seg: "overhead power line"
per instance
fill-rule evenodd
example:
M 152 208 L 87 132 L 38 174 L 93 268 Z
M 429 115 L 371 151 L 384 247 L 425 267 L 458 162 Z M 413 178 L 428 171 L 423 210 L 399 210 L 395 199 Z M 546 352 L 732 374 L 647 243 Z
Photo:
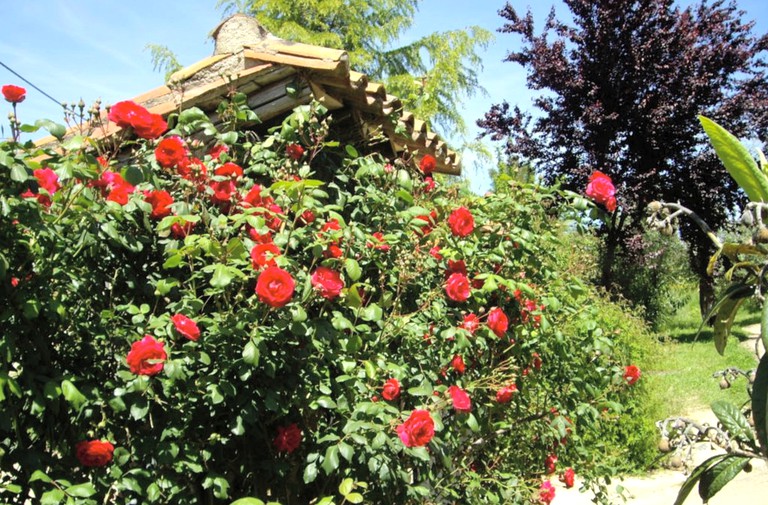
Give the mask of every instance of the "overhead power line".
M 14 70 L 4 63 L 5 62 L 0 61 L 0 65 L 2 66 L 36 90 L 57 104 L 57 105 L 62 106 L 62 102 L 57 100 L 27 79 Z

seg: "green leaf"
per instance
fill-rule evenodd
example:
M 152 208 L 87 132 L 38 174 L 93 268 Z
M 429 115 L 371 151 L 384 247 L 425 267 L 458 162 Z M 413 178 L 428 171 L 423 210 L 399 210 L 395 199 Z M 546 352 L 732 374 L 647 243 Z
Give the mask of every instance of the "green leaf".
M 715 122 L 703 116 L 698 117 L 718 156 L 732 177 L 745 192 L 751 201 L 755 202 L 768 201 L 768 177 L 759 168 L 757 164 L 745 146 L 734 136 Z
M 761 338 L 763 345 L 764 349 L 768 349 L 768 345 L 765 344 L 768 343 L 768 300 L 765 300 L 763 304 L 761 318 Z
M 51 483 L 52 479 L 48 476 L 43 471 L 39 470 L 35 470 L 31 476 L 29 480 L 29 482 L 41 481 L 47 483 Z
M 730 456 L 706 470 L 702 473 L 698 490 L 700 496 L 705 503 L 716 494 L 729 482 L 739 474 L 749 462 L 751 458 L 736 456 Z
M 342 457 L 351 463 L 354 453 L 354 448 L 349 444 L 345 442 L 341 441 L 338 445 L 339 447 L 339 451 Z
M 733 437 L 744 439 L 754 440 L 754 434 L 746 419 L 737 407 L 726 401 L 719 400 L 712 403 L 712 410 L 719 420 L 728 431 L 733 439 Z
M 347 258 L 345 261 L 345 269 L 348 277 L 354 282 L 360 279 L 361 275 L 361 269 L 359 263 L 355 259 L 351 258 Z
M 380 321 L 382 317 L 383 313 L 382 309 L 376 304 L 372 304 L 360 310 L 360 316 L 363 320 L 371 322 Z
M 354 480 L 351 478 L 345 478 L 341 483 L 338 488 L 339 492 L 342 496 L 345 496 L 352 492 L 354 488 Z
M 193 108 L 186 109 L 180 113 L 178 120 L 179 125 L 184 125 L 203 120 L 208 120 L 207 115 L 200 109 L 196 107 L 191 107 Z
M 354 158 L 358 158 L 359 154 L 355 147 L 351 145 L 347 144 L 346 146 L 345 144 L 345 150 L 350 157 Z
M 329 475 L 338 468 L 340 460 L 339 459 L 339 449 L 337 445 L 331 445 L 326 451 L 325 456 L 323 462 L 321 466 L 327 475 Z
M 60 503 L 66 496 L 63 490 L 57 489 L 53 489 L 44 493 L 43 493 L 40 499 L 40 505 L 56 505 Z
M 211 286 L 217 288 L 224 288 L 230 284 L 234 277 L 229 269 L 230 268 L 223 264 L 219 263 L 214 266 L 213 273 L 211 281 Z
M 62 392 L 66 400 L 77 410 L 88 400 L 76 387 L 73 383 L 68 380 L 64 380 L 61 384 Z
M 89 483 L 84 483 L 82 484 L 77 484 L 69 487 L 65 489 L 65 493 L 71 496 L 83 498 L 89 497 L 96 493 L 96 489 L 94 488 L 93 484 Z
M 264 502 L 256 498 L 248 497 L 244 498 L 242 498 L 235 501 L 230 504 L 231 505 L 264 505 Z
M 59 140 L 63 140 L 62 139 L 66 133 L 66 126 L 59 124 L 47 119 L 40 119 L 35 122 L 35 127 L 41 127 L 45 129 L 53 136 Z
M 412 396 L 429 396 L 433 394 L 433 389 L 432 384 L 425 380 L 419 386 L 413 387 L 408 389 L 408 394 Z
M 257 366 L 259 362 L 260 354 L 257 345 L 253 341 L 249 341 L 245 346 L 242 353 L 243 359 L 244 362 L 250 365 Z
M 354 504 L 358 504 L 363 502 L 363 496 L 359 493 L 351 493 L 347 495 L 346 494 L 345 498 L 348 502 Z
M 754 286 L 741 283 L 734 283 L 728 286 L 723 294 L 717 301 L 706 318 L 703 319 L 696 337 L 698 337 L 708 320 L 715 316 L 714 333 L 714 340 L 716 349 L 720 355 L 723 355 L 729 333 L 736 315 L 740 306 L 744 299 L 751 296 L 754 292 Z
M 9 168 L 11 168 L 11 172 L 10 176 L 12 180 L 18 182 L 22 182 L 26 181 L 29 177 L 29 173 L 23 165 L 19 164 L 15 164 Z
M 756 433 L 763 455 L 768 455 L 768 354 L 764 354 L 761 359 L 756 371 L 755 379 L 753 385 L 751 403 Z
M 139 420 L 145 417 L 149 410 L 149 405 L 146 400 L 142 398 L 140 401 L 131 405 L 130 410 L 131 417 L 136 420 Z
M 681 487 L 677 497 L 673 505 L 683 505 L 683 504 L 693 488 L 707 469 L 727 457 L 727 455 L 717 455 L 708 459 L 703 462 L 693 470 Z
M 307 465 L 303 474 L 303 479 L 305 484 L 311 483 L 315 481 L 318 475 L 318 472 L 316 464 L 314 462 Z

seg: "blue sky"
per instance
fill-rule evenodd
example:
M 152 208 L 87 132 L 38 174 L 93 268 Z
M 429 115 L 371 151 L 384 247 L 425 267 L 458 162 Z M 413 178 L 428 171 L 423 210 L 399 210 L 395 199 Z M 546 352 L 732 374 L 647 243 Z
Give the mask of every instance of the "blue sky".
M 153 70 L 149 53 L 144 47 L 149 43 L 161 44 L 173 49 L 182 65 L 190 65 L 210 55 L 214 48 L 207 35 L 222 19 L 222 10 L 216 8 L 216 0 L 136 0 L 115 2 L 107 0 L 34 0 L 25 2 L 10 2 L 3 7 L 4 26 L 0 34 L 0 60 L 58 100 L 76 103 L 81 97 L 89 104 L 99 97 L 106 104 L 130 98 L 162 84 L 163 76 Z M 464 103 L 465 119 L 471 126 L 493 104 L 505 99 L 526 109 L 530 107 L 531 92 L 525 88 L 525 72 L 517 65 L 502 62 L 506 53 L 517 41 L 516 37 L 500 34 L 483 54 L 484 67 L 478 76 L 488 95 L 479 94 Z M 502 0 L 423 0 L 406 39 L 435 31 L 478 25 L 495 32 L 503 23 L 497 12 L 506 3 Z M 43 117 L 63 122 L 60 107 L 24 83 L 4 68 L 0 67 L 0 84 L 16 84 L 28 88 L 28 97 L 20 109 L 20 120 L 30 122 Z M 739 7 L 747 13 L 744 18 L 757 21 L 756 33 L 768 32 L 768 3 L 764 0 L 738 0 Z M 539 27 L 553 4 L 561 12 L 567 12 L 560 0 L 511 1 L 512 5 L 522 13 L 530 4 Z M 485 167 L 476 167 L 471 156 L 466 156 L 463 169 L 476 191 L 483 192 L 489 185 Z M 5 112 L 1 112 L 0 121 L 5 122 Z M 693 2 L 685 0 L 679 4 L 686 5 Z

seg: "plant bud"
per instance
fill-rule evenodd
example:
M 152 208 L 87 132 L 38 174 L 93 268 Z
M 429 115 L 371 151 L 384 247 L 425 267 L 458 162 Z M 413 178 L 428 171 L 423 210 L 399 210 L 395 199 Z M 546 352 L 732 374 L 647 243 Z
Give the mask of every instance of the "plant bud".
M 741 218 L 741 223 L 746 226 L 752 226 L 754 222 L 754 218 L 752 212 L 748 209 L 742 213 Z
M 671 224 L 668 223 L 665 227 L 660 230 L 661 233 L 666 236 L 672 236 L 674 233 L 674 229 Z
M 744 465 L 743 470 L 745 473 L 749 473 L 751 472 L 753 468 L 751 463 L 749 462 L 748 462 Z
M 663 453 L 667 453 L 670 452 L 671 448 L 669 442 L 669 440 L 665 437 L 664 437 L 659 441 L 658 446 L 659 451 Z
M 677 455 L 675 455 L 669 460 L 670 467 L 677 469 L 681 468 L 683 466 L 683 462 L 681 457 Z
M 727 379 L 723 378 L 719 383 L 720 389 L 726 389 L 730 388 L 731 384 L 730 383 Z
M 768 230 L 765 226 L 761 226 L 758 230 L 753 236 L 753 242 L 760 244 L 768 243 Z
M 662 205 L 659 201 L 653 201 L 648 204 L 648 209 L 651 213 L 655 213 L 662 209 Z

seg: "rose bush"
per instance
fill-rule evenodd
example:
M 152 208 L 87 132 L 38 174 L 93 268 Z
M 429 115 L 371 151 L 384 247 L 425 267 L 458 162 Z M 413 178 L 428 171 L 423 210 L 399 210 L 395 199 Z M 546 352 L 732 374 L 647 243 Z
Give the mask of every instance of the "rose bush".
M 281 503 L 331 503 L 354 483 L 369 503 L 480 502 L 525 503 L 550 495 L 545 459 L 552 454 L 590 482 L 611 472 L 611 462 L 633 460 L 633 454 L 613 443 L 639 430 L 630 412 L 643 393 L 643 380 L 629 388 L 623 376 L 632 347 L 601 320 L 589 286 L 557 264 L 558 233 L 574 233 L 555 219 L 577 195 L 551 189 L 511 186 L 481 199 L 439 179 L 431 191 L 423 191 L 423 175 L 435 169 L 426 155 L 418 168 L 405 159 L 387 160 L 335 142 L 331 119 L 319 104 L 301 107 L 275 127 L 255 137 L 240 126 L 253 115 L 238 94 L 220 109 L 224 123 L 215 125 L 197 108 L 170 115 L 164 139 L 154 139 L 158 121 L 130 104 L 112 107 L 110 117 L 126 129 L 106 142 L 74 136 L 47 148 L 12 141 L 0 143 L 0 320 L 4 329 L 0 342 L 0 429 L 0 485 L 5 503 L 227 503 L 245 496 L 269 497 Z M 108 441 L 113 451 L 84 449 L 83 441 Z M 607 425 L 617 432 L 616 438 L 599 436 Z M 25 192 L 48 197 L 45 204 Z

